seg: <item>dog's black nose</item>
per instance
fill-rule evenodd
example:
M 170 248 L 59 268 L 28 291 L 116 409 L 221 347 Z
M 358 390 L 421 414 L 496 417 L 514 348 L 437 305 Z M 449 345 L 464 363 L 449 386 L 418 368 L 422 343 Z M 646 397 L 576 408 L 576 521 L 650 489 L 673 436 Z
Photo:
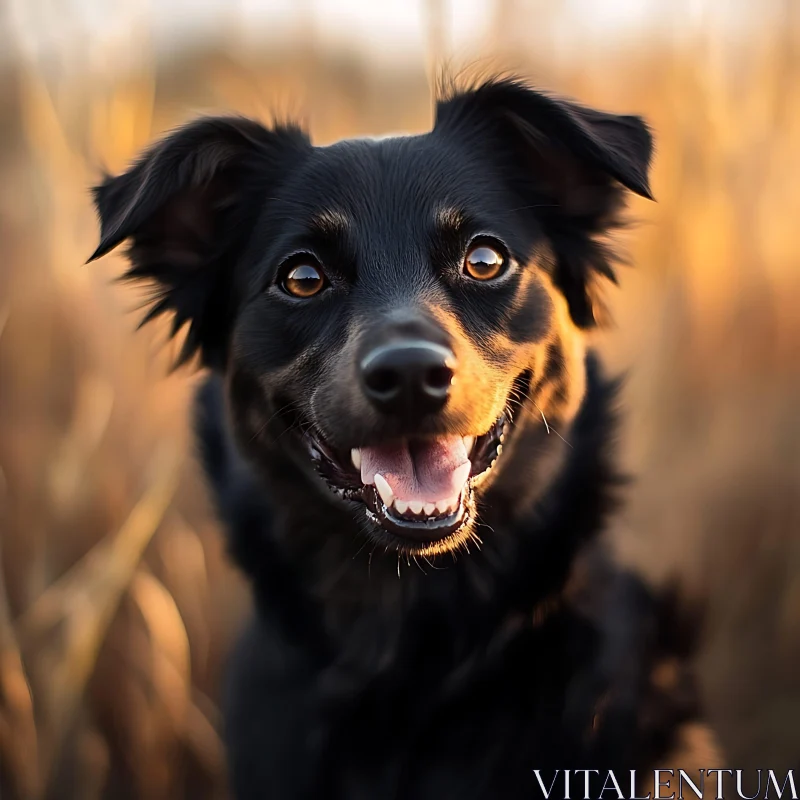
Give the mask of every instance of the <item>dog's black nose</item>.
M 402 341 L 379 346 L 366 354 L 360 362 L 360 375 L 364 392 L 375 407 L 385 413 L 411 415 L 435 412 L 445 404 L 449 395 L 454 374 L 455 356 L 447 346 L 425 341 Z

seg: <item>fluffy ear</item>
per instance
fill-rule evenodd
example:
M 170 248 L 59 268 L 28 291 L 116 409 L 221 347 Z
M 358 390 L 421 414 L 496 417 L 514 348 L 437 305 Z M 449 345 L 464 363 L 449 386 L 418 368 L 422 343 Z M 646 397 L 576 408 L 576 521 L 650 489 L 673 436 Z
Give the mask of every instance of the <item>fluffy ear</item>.
M 279 127 L 271 130 L 250 119 L 202 118 L 172 133 L 147 151 L 127 172 L 116 177 L 109 176 L 92 191 L 101 226 L 100 244 L 89 261 L 100 257 L 130 238 L 128 279 L 150 283 L 155 291 L 142 325 L 163 313 L 174 313 L 172 336 L 188 321 L 188 331 L 177 363 L 183 363 L 199 351 L 204 366 L 221 367 L 224 363 L 228 336 L 237 296 L 234 266 L 247 242 L 268 195 L 309 148 L 307 137 L 295 127 Z
M 529 209 L 543 227 L 555 253 L 554 282 L 567 299 L 574 322 L 583 328 L 595 325 L 598 308 L 592 300 L 592 286 L 599 275 L 615 281 L 612 256 L 602 241 L 603 234 L 618 223 L 624 203 L 624 188 L 651 199 L 648 172 L 653 147 L 651 134 L 642 118 L 604 113 L 537 92 L 517 80 L 493 80 L 467 91 L 456 93 L 438 103 L 435 129 L 450 135 L 462 136 L 479 145 L 484 142 L 489 156 L 499 161 L 524 209 Z

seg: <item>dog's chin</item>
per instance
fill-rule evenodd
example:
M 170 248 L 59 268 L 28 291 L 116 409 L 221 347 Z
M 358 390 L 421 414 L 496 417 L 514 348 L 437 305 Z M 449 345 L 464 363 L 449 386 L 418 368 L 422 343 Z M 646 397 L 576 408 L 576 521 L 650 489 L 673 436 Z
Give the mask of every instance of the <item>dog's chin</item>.
M 431 436 L 392 441 L 373 447 L 355 448 L 346 453 L 336 450 L 314 429 L 307 429 L 302 435 L 304 445 L 315 471 L 331 492 L 344 502 L 352 504 L 364 514 L 366 530 L 378 544 L 405 554 L 427 556 L 453 551 L 479 539 L 475 533 L 476 493 L 487 480 L 502 455 L 503 443 L 511 424 L 511 412 L 504 412 L 487 431 L 478 436 Z M 387 470 L 403 460 L 408 466 L 417 458 L 407 476 Z M 422 473 L 427 482 L 416 473 Z

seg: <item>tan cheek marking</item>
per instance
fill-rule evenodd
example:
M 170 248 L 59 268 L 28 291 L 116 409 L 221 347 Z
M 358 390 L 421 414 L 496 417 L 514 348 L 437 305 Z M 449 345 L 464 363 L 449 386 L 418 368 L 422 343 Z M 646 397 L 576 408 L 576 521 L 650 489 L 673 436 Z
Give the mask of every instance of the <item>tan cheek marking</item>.
M 555 381 L 546 381 L 541 388 L 537 404 L 548 420 L 552 419 L 561 422 L 572 422 L 584 398 L 586 381 L 584 364 L 586 353 L 584 336 L 572 321 L 565 298 L 553 286 L 549 279 L 545 276 L 543 281 L 550 295 L 554 310 L 551 336 L 544 346 L 544 356 L 546 360 L 547 348 L 555 344 L 562 354 L 564 365 L 563 374 Z M 546 363 L 542 363 L 540 374 L 546 369 Z
M 496 380 L 492 365 L 495 361 L 507 369 L 509 365 L 507 357 L 492 355 L 496 353 L 504 354 L 509 352 L 507 341 L 502 337 L 489 337 L 475 345 L 456 316 L 444 309 L 438 308 L 433 311 L 434 317 L 448 332 L 457 348 L 459 367 L 454 380 L 454 387 L 459 391 L 459 380 L 468 381 L 469 394 L 474 399 L 470 411 L 471 421 L 475 426 L 488 428 L 495 421 L 497 409 L 504 403 L 510 387 Z

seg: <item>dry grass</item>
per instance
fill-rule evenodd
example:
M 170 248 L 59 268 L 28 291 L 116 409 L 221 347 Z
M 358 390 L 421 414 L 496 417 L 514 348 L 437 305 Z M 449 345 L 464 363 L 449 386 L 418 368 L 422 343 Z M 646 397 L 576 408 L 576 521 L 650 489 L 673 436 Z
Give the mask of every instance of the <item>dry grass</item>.
M 184 372 L 168 377 L 162 332 L 133 335 L 132 295 L 109 281 L 122 268 L 118 255 L 90 268 L 81 266 L 97 234 L 87 191 L 101 164 L 118 170 L 154 135 L 199 109 L 228 108 L 267 117 L 272 110 L 303 112 L 318 141 L 370 131 L 424 128 L 430 122 L 430 100 L 422 73 L 378 74 L 362 65 L 303 51 L 255 64 L 210 51 L 126 77 L 46 75 L 26 63 L 0 77 L 0 241 L 0 545 L 0 797 L 7 798 L 223 798 L 224 768 L 215 704 L 224 657 L 246 606 L 245 592 L 227 562 L 191 458 L 184 411 L 194 378 Z M 795 407 L 800 385 L 800 249 L 796 227 L 800 196 L 800 31 L 795 3 L 788 2 L 782 23 L 752 31 L 748 41 L 735 47 L 704 33 L 679 45 L 662 40 L 615 57 L 536 63 L 519 57 L 525 71 L 551 87 L 608 108 L 646 113 L 659 134 L 654 185 L 659 204 L 633 207 L 640 224 L 630 242 L 637 269 L 624 271 L 622 292 L 610 295 L 618 327 L 600 340 L 612 365 L 630 367 L 624 452 L 640 479 L 628 511 L 614 535 L 621 554 L 659 581 L 677 572 L 689 588 L 708 598 L 709 634 L 700 665 L 711 713 L 735 766 L 797 767 L 800 704 L 800 420 Z

